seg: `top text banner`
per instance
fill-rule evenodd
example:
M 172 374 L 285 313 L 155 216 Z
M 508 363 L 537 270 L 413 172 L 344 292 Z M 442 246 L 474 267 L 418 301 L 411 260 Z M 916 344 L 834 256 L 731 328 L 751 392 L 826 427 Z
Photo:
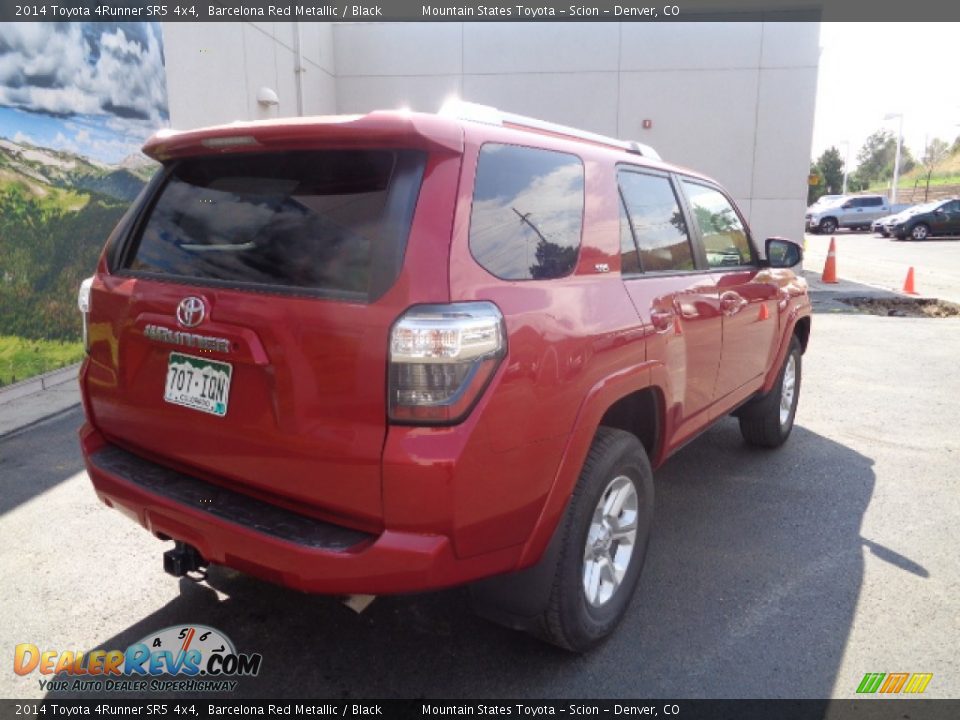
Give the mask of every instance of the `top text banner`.
M 807 0 L 643 0 L 634 4 L 602 0 L 585 3 L 573 3 L 554 0 L 455 2 L 437 2 L 433 0 L 355 0 L 351 2 L 307 2 L 279 0 L 207 0 L 203 2 L 151 0 L 68 0 L 34 3 L 5 0 L 0 5 L 0 22 L 52 22 L 75 21 L 97 22 L 144 21 L 180 22 L 231 21 L 421 22 L 497 21 L 514 22 L 585 22 L 770 21 L 933 21 L 960 20 L 960 3 L 934 0 Z

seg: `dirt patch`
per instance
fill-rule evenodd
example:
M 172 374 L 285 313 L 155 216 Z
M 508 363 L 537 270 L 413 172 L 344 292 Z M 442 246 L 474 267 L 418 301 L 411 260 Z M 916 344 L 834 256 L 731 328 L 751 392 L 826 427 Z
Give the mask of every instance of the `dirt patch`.
M 885 298 L 847 297 L 838 299 L 842 302 L 855 308 L 861 312 L 875 315 L 897 317 L 916 317 L 937 318 L 960 317 L 960 304 L 936 299 L 909 298 L 905 297 Z

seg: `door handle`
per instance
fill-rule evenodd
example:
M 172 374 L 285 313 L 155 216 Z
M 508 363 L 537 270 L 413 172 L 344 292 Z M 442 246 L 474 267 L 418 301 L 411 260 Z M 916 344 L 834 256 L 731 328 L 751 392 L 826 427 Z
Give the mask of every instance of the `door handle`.
M 660 333 L 666 332 L 670 330 L 674 321 L 674 313 L 670 311 L 651 310 L 650 314 L 651 322 L 657 332 Z
M 733 316 L 747 305 L 747 301 L 740 295 L 733 291 L 726 291 L 721 295 L 720 300 L 721 310 L 729 316 Z

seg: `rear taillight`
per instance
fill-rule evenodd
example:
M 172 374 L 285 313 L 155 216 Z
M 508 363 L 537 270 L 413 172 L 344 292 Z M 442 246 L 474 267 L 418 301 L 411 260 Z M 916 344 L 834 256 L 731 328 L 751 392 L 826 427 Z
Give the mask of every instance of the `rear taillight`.
M 91 304 L 91 290 L 93 279 L 92 277 L 86 279 L 81 282 L 78 294 L 78 307 L 82 316 L 82 333 L 84 349 L 89 353 L 89 338 L 88 321 Z
M 391 330 L 388 401 L 390 419 L 395 422 L 411 424 L 452 424 L 463 420 L 478 400 L 506 353 L 506 333 L 502 315 L 495 305 L 487 301 L 438 305 L 414 306 L 398 319 Z

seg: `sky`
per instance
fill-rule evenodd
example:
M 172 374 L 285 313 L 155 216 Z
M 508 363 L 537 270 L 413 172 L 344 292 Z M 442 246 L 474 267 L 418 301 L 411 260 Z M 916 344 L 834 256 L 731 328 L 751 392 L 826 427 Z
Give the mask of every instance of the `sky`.
M 843 158 L 849 145 L 850 169 L 855 168 L 857 154 L 866 138 L 876 130 L 885 128 L 897 135 L 900 119 L 883 120 L 886 114 L 902 113 L 904 143 L 917 159 L 922 155 L 926 139 L 940 138 L 950 143 L 960 134 L 960 82 L 958 76 L 957 46 L 960 41 L 960 24 L 956 23 L 822 23 L 820 38 L 821 51 L 812 156 L 815 160 L 827 147 L 836 146 Z
M 105 163 L 116 163 L 139 149 L 145 139 L 157 129 L 169 125 L 161 32 L 158 23 L 0 23 L 0 135 L 15 141 L 72 151 Z

